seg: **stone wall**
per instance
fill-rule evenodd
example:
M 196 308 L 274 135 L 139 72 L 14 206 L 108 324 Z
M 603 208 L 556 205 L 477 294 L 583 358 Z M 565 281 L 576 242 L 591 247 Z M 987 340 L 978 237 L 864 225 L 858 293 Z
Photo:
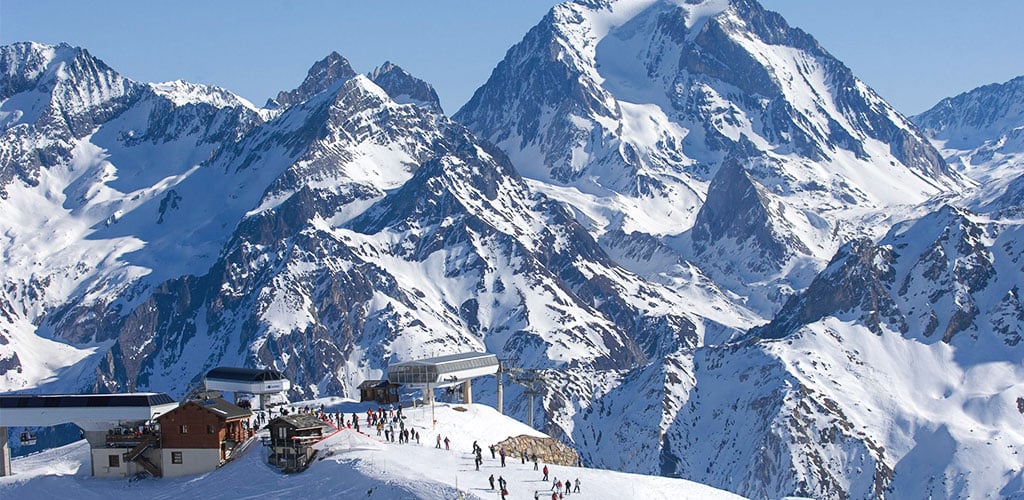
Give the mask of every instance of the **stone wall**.
M 558 440 L 525 435 L 514 436 L 495 444 L 496 449 L 504 448 L 510 460 L 518 460 L 524 448 L 529 456 L 536 454 L 540 463 L 569 466 L 575 466 L 578 462 L 578 455 L 576 451 Z

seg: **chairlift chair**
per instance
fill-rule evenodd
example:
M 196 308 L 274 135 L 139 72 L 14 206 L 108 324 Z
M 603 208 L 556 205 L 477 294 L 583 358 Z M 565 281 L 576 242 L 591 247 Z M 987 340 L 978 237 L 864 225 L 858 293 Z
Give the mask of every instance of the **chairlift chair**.
M 36 444 L 37 440 L 37 436 L 31 431 L 25 430 L 20 435 L 20 441 L 22 445 L 27 446 L 32 446 Z

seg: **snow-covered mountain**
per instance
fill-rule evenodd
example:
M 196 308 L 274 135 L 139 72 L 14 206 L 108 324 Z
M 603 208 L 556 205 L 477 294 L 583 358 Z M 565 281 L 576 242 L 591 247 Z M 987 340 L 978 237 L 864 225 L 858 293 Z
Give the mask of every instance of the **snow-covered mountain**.
M 871 232 L 852 220 L 915 203 L 962 183 L 912 123 L 895 111 L 812 38 L 751 0 L 621 0 L 570 2 L 557 6 L 514 47 L 455 118 L 508 152 L 514 164 L 544 192 L 576 208 L 578 216 L 611 252 L 638 253 L 637 247 L 650 248 L 652 236 L 743 299 L 757 311 L 769 317 L 793 290 L 804 287 L 846 238 Z M 764 214 L 757 222 L 734 224 L 715 216 L 714 205 Z M 736 195 L 757 190 L 758 196 Z
M 0 310 L 4 311 L 0 335 L 8 341 L 0 349 L 6 369 L 2 375 L 6 389 L 36 386 L 46 379 L 61 384 L 87 383 L 72 366 L 92 353 L 104 352 L 114 337 L 115 313 L 140 302 L 150 288 L 169 278 L 207 269 L 217 257 L 237 217 L 249 209 L 239 197 L 241 180 L 229 173 L 197 168 L 213 151 L 238 139 L 263 120 L 252 106 L 224 90 L 184 83 L 142 84 L 125 79 L 83 49 L 63 45 L 55 47 L 26 43 L 1 48 L 3 135 L 0 144 L 2 188 L 3 265 Z M 211 196 L 211 185 L 225 188 L 218 196 Z
M 746 341 L 682 351 L 631 373 L 577 418 L 574 439 L 593 462 L 618 470 L 653 471 L 686 478 L 761 499 L 788 495 L 846 498 L 1015 498 L 1023 493 L 1020 455 L 1024 454 L 1024 346 L 1024 303 L 1020 298 L 1020 283 L 1024 282 L 1024 236 L 1019 215 L 979 214 L 947 205 L 920 219 L 899 224 L 878 242 L 864 238 L 846 244 L 806 290 L 791 298 L 772 322 L 751 331 Z M 603 454 L 608 447 L 629 451 Z
M 128 80 L 81 48 L 24 43 L 0 47 L 0 370 L 0 391 L 152 390 L 183 394 L 200 374 L 216 365 L 255 365 L 281 368 L 294 383 L 293 396 L 350 395 L 363 379 L 379 377 L 388 362 L 465 350 L 487 350 L 546 377 L 537 413 L 549 433 L 573 443 L 588 463 L 619 470 L 686 478 L 753 497 L 1013 496 L 1022 490 L 1024 379 L 1020 362 L 1024 181 L 1009 145 L 1018 129 L 1010 83 L 996 97 L 954 98 L 936 118 L 918 117 L 955 168 L 951 170 L 923 135 L 807 35 L 750 0 L 595 1 L 558 5 L 514 48 L 454 120 L 443 115 L 433 87 L 389 62 L 362 76 L 337 52 L 315 63 L 301 83 L 258 108 L 227 90 L 180 81 L 150 84 Z M 527 404 L 520 387 L 508 384 L 505 411 L 526 420 Z M 493 380 L 473 388 L 478 400 L 493 401 Z M 975 192 L 973 179 L 1002 179 Z M 970 151 L 970 166 L 951 155 Z
M 36 165 L 35 178 L 11 178 L 4 211 L 18 216 L 5 219 L 4 318 L 4 388 L 121 389 L 155 389 L 184 394 L 193 378 L 219 364 L 259 364 L 280 367 L 295 382 L 297 395 L 350 394 L 363 379 L 379 376 L 389 361 L 468 349 L 493 351 L 535 368 L 563 368 L 574 376 L 553 377 L 552 397 L 569 410 L 604 389 L 593 382 L 595 373 L 618 373 L 685 346 L 696 347 L 710 327 L 715 334 L 748 328 L 753 317 L 728 314 L 727 307 L 694 312 L 686 309 L 694 300 L 660 284 L 650 283 L 616 264 L 562 206 L 529 189 L 502 153 L 441 114 L 428 86 L 390 63 L 366 76 L 355 74 L 342 56 L 333 53 L 313 67 L 298 89 L 281 93 L 275 109 L 257 109 L 226 91 L 179 82 L 148 85 L 125 80 L 109 69 L 106 78 L 131 90 L 116 114 L 94 120 L 88 133 L 65 132 L 67 147 Z M 65 51 L 105 68 L 81 49 L 21 44 L 3 51 L 34 53 L 51 74 L 65 75 Z M 35 139 L 9 142 L 30 158 L 48 145 L 47 122 L 29 122 L 23 112 L 5 132 Z M 15 92 L 2 105 L 14 115 L 27 92 L 50 100 L 50 107 L 66 106 L 63 93 L 47 94 L 45 85 Z M 88 117 L 92 106 L 109 107 L 107 100 L 83 101 L 81 113 Z M 371 77 L 398 95 L 399 103 Z
M 992 201 L 1009 188 L 1010 183 L 1024 175 L 1024 75 L 1004 83 L 987 85 L 941 101 L 929 110 L 912 118 L 936 144 L 950 165 L 977 182 L 980 188 L 967 203 L 977 209 L 985 210 L 993 208 Z

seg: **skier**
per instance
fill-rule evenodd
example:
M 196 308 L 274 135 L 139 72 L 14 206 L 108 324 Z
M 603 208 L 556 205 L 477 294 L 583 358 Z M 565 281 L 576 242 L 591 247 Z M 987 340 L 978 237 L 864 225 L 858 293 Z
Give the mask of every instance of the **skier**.
M 491 474 L 488 479 L 490 484 L 490 489 L 493 490 L 494 488 L 494 478 L 493 474 Z
M 549 474 L 549 470 L 547 465 L 546 464 L 543 468 L 542 473 L 543 471 L 543 481 L 547 481 L 548 479 Z
M 574 492 L 579 493 L 580 491 L 580 482 L 579 478 L 577 478 L 574 483 Z
M 570 480 L 566 480 L 565 485 L 565 492 L 567 495 L 570 494 L 571 490 L 571 482 Z
M 495 459 L 495 450 L 496 452 L 495 444 L 494 446 L 493 444 L 489 446 L 489 449 L 492 455 L 492 459 Z
M 501 467 L 505 467 L 506 453 L 504 448 L 502 448 L 499 452 L 500 457 Z
M 441 449 L 441 442 L 442 438 L 440 434 L 438 434 L 436 439 L 437 443 L 436 445 L 436 449 Z
M 536 454 L 533 454 L 532 457 L 533 466 L 533 470 L 537 471 L 538 469 L 538 460 Z
M 446 437 L 444 438 L 445 450 L 449 450 L 449 439 Z

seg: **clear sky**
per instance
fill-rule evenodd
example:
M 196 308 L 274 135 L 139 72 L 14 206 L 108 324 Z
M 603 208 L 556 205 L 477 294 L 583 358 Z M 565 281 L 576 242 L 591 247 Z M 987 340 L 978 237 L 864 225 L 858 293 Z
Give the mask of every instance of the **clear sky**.
M 37 0 L 0 0 L 0 44 L 29 40 L 54 44 L 62 41 L 84 47 L 125 76 L 141 81 L 185 80 L 222 86 L 258 104 L 299 84 L 310 66 L 333 50 L 349 59 L 356 71 L 366 73 L 388 59 L 434 85 L 447 112 L 452 113 L 466 101 L 504 55 L 556 2 L 552 0 L 202 0 L 149 1 L 133 0 L 75 1 Z M 807 31 L 899 110 L 909 115 L 920 112 L 944 98 L 987 83 L 1003 82 L 1024 73 L 1024 0 L 760 0 L 765 7 L 782 13 L 791 24 Z

